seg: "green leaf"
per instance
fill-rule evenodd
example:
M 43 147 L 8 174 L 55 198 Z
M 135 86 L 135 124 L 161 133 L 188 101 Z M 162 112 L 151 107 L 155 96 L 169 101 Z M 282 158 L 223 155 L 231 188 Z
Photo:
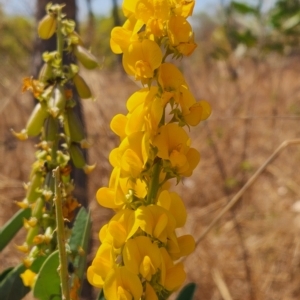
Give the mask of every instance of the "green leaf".
M 192 300 L 195 292 L 196 286 L 196 284 L 194 283 L 189 283 L 183 288 L 177 297 L 176 300 Z
M 244 3 L 239 2 L 235 1 L 232 1 L 231 4 L 232 8 L 234 8 L 238 13 L 243 14 L 258 14 L 258 12 L 257 8 L 251 6 Z
M 23 218 L 29 218 L 30 216 L 30 212 L 31 212 L 30 208 L 26 208 L 28 209 L 22 209 L 17 212 L 13 217 L 6 222 L 2 228 L 0 228 L 0 251 L 4 250 L 3 249 L 11 240 L 20 229 L 23 225 Z
M 30 290 L 30 288 L 24 286 L 21 278 L 20 275 L 22 273 L 27 269 L 25 267 L 22 263 L 11 270 L 7 275 L 0 285 L 0 290 L 1 300 L 19 300 L 23 298 Z
M 104 294 L 103 289 L 102 289 L 99 294 L 97 298 L 97 300 L 106 300 L 104 296 Z
M 38 298 L 40 300 L 50 300 L 48 299 L 56 300 L 60 300 L 61 296 L 60 279 L 58 271 L 59 261 L 59 255 L 58 251 L 56 251 L 50 254 L 41 267 L 36 280 L 33 290 L 34 297 Z
M 30 288 L 24 286 L 22 280 L 20 276 L 26 269 L 24 265 L 23 264 L 19 264 L 19 265 L 9 271 L 3 279 L 0 284 L 0 290 L 1 300 L 19 300 L 23 298 L 30 290 Z M 41 266 L 44 261 L 45 261 L 46 257 L 38 257 L 33 263 L 31 267 L 32 271 L 37 273 Z M 1 274 L 1 276 L 3 275 L 5 271 Z
M 12 269 L 13 271 L 13 267 L 10 267 L 6 269 L 0 274 L 0 284 L 10 272 Z
M 69 242 L 69 246 L 74 258 L 74 266 L 77 270 L 77 274 L 80 280 L 82 281 L 85 272 L 86 260 L 90 238 L 91 236 L 91 218 L 90 213 L 86 209 L 82 207 L 79 211 L 76 217 Z M 83 249 L 85 254 L 83 255 L 78 252 L 79 249 Z

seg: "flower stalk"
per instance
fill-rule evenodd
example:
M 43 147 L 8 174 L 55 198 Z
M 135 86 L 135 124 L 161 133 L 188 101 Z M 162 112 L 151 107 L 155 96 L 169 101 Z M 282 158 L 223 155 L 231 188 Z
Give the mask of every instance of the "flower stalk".
M 66 252 L 70 236 L 66 236 L 65 228 L 66 222 L 70 222 L 74 219 L 76 211 L 80 205 L 73 195 L 74 183 L 71 174 L 72 166 L 83 169 L 85 173 L 91 172 L 95 166 L 88 165 L 82 153 L 82 148 L 87 148 L 89 144 L 86 138 L 83 126 L 76 114 L 74 108 L 77 104 L 69 86 L 74 86 L 79 95 L 83 95 L 85 99 L 92 98 L 92 93 L 83 78 L 78 73 L 80 68 L 74 64 L 65 64 L 64 54 L 76 56 L 81 63 L 89 69 L 96 68 L 98 64 L 97 60 L 88 50 L 81 46 L 80 57 L 77 57 L 77 49 L 82 42 L 79 36 L 75 31 L 75 22 L 66 18 L 62 11 L 64 5 L 49 3 L 46 7 L 46 16 L 39 22 L 38 33 L 41 39 L 49 39 L 56 33 L 56 51 L 43 53 L 44 64 L 37 79 L 25 78 L 23 82 L 23 92 L 28 91 L 32 92 L 37 102 L 36 106 L 24 129 L 19 133 L 13 132 L 15 136 L 22 140 L 32 137 L 39 137 L 40 141 L 37 146 L 36 161 L 33 165 L 29 183 L 26 185 L 27 193 L 26 198 L 17 204 L 22 207 L 31 207 L 31 216 L 28 220 L 24 220 L 24 227 L 28 230 L 26 241 L 18 249 L 26 254 L 23 260 L 24 265 L 29 269 L 39 256 L 48 256 L 58 248 L 59 249 L 61 282 L 63 297 L 67 300 L 77 300 L 80 288 L 80 279 L 74 275 L 69 278 L 68 269 L 68 261 L 79 255 L 79 250 L 72 250 L 72 253 Z M 25 286 L 29 279 L 24 275 L 22 279 Z M 34 286 L 31 279 L 30 287 Z M 33 274 L 29 272 L 25 274 Z
M 57 241 L 59 253 L 59 259 L 60 263 L 59 268 L 60 277 L 61 281 L 62 297 L 63 300 L 70 300 L 69 281 L 68 266 L 68 262 L 66 250 L 66 246 L 65 225 L 64 226 L 65 221 L 62 210 L 63 205 L 62 204 L 62 197 L 61 184 L 60 171 L 58 166 L 57 168 L 53 170 L 53 176 L 55 180 L 55 195 L 54 199 L 56 216 L 56 225 Z

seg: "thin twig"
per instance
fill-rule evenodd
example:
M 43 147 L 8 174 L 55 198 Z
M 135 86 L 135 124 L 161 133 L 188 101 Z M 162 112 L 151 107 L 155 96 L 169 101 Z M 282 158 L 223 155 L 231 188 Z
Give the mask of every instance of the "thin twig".
M 221 272 L 216 268 L 215 267 L 212 271 L 212 275 L 213 279 L 219 290 L 221 295 L 224 300 L 232 300 L 232 298 L 227 285 L 225 281 L 222 276 Z
M 286 148 L 291 145 L 296 145 L 300 144 L 300 139 L 295 139 L 291 140 L 288 140 L 283 142 L 272 154 L 265 162 L 253 175 L 241 189 L 229 202 L 218 215 L 208 226 L 197 240 L 195 245 L 198 245 L 200 241 L 204 239 L 207 234 L 213 227 L 222 217 L 229 210 L 239 201 L 241 197 L 245 192 L 255 181 L 258 177 L 274 159 L 278 156 L 280 152 Z

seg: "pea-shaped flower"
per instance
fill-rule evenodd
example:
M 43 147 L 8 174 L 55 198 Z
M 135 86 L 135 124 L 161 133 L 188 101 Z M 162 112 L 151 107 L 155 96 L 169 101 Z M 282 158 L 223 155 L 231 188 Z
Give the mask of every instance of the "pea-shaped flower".
M 183 55 L 187 56 L 191 55 L 194 50 L 197 46 L 194 42 L 194 35 L 191 26 L 187 20 L 183 17 L 179 16 L 172 16 L 170 20 L 168 22 L 167 28 L 170 45 L 176 49 L 177 51 Z
M 124 51 L 123 58 L 123 66 L 127 74 L 135 76 L 135 80 L 140 80 L 144 83 L 147 83 L 149 79 L 153 78 L 155 69 L 156 69 L 160 66 L 162 59 L 162 53 L 160 47 L 154 41 L 145 39 L 144 40 L 131 43 L 126 51 Z
M 137 275 L 139 274 L 148 281 L 150 281 L 152 276 L 157 272 L 161 264 L 161 257 L 159 249 L 157 245 L 151 241 L 151 239 L 145 236 L 138 236 L 138 237 L 128 240 L 124 247 L 123 254 L 123 258 L 125 267 L 132 272 Z
M 183 176 L 190 176 L 200 160 L 200 156 L 199 152 L 195 149 L 190 147 L 190 139 L 185 130 L 174 123 L 170 123 L 161 127 L 157 136 L 153 139 L 153 144 L 158 150 L 157 156 L 161 158 L 170 162 L 172 171 L 176 174 Z
M 131 299 L 136 300 L 140 300 L 143 292 L 143 288 L 140 280 L 138 276 L 130 271 L 125 267 L 120 267 L 118 268 L 112 269 L 108 275 L 103 287 L 106 300 L 107 299 L 120 299 L 129 300 Z

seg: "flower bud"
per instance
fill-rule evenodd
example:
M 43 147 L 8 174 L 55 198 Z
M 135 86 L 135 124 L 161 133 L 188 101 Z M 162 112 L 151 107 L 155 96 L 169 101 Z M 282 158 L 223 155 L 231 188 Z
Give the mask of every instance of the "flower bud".
M 85 139 L 85 136 L 83 126 L 79 118 L 75 112 L 75 110 L 71 108 L 70 108 L 66 110 L 64 121 L 65 133 L 69 136 L 71 141 L 74 142 L 80 142 Z
M 70 40 L 71 44 L 78 44 L 82 46 L 83 46 L 83 42 L 81 38 L 77 32 L 76 31 L 72 31 L 74 32 L 71 32 L 68 36 Z
M 61 86 L 57 86 L 53 89 L 52 94 L 48 102 L 49 111 L 51 115 L 55 118 L 58 116 L 62 109 L 66 108 L 65 107 L 66 100 L 64 92 L 62 87 Z
M 51 79 L 53 75 L 52 70 L 52 68 L 50 64 L 48 63 L 44 63 L 44 64 L 41 69 L 39 73 L 39 81 L 44 82 L 46 82 Z
M 76 57 L 82 64 L 85 68 L 90 69 L 95 69 L 97 66 L 98 68 L 98 62 L 95 56 L 86 49 L 83 47 L 79 45 L 75 45 L 77 46 L 74 46 L 74 53 Z
M 83 99 L 87 99 L 92 97 L 92 95 L 91 91 L 89 87 L 84 80 L 79 74 L 77 74 L 73 77 L 73 81 L 79 96 Z
M 28 136 L 37 136 L 40 132 L 43 126 L 45 118 L 49 115 L 48 111 L 46 106 L 40 103 L 37 103 L 27 123 L 26 128 L 26 132 Z
M 27 245 L 31 246 L 33 243 L 33 241 L 35 237 L 38 233 L 39 232 L 39 228 L 40 227 L 37 226 L 33 227 L 29 229 L 26 237 L 26 241 Z
M 44 236 L 45 236 L 45 243 L 48 244 L 51 240 L 53 236 L 53 231 L 52 226 L 51 228 L 50 226 L 46 228 Z
M 15 132 L 12 128 L 11 130 L 12 134 L 21 141 L 27 140 L 28 139 L 28 135 L 26 129 L 21 130 L 21 132 Z
M 41 39 L 47 39 L 51 38 L 54 33 L 55 33 L 56 29 L 57 22 L 55 17 L 51 15 L 47 15 L 39 22 L 38 27 L 38 34 Z
M 22 245 L 16 245 L 16 248 L 20 251 L 24 253 L 28 253 L 29 251 L 29 247 L 27 243 L 23 243 Z

